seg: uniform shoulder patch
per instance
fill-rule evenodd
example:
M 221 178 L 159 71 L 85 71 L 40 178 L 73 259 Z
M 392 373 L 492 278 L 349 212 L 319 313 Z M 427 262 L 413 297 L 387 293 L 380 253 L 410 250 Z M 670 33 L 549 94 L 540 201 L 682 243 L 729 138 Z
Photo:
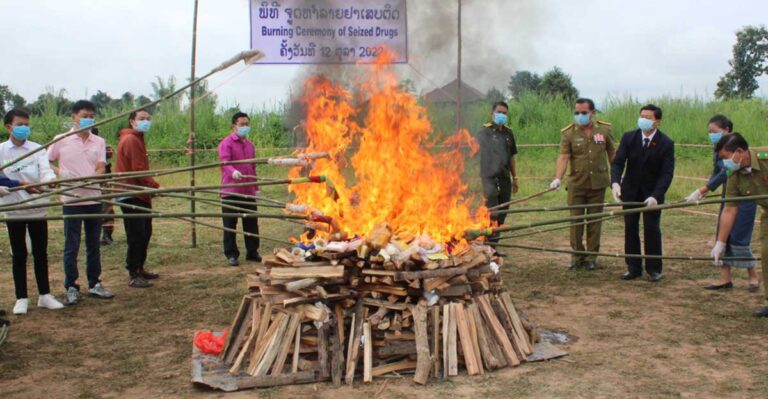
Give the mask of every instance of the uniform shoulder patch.
M 575 126 L 574 125 L 572 122 L 571 124 L 570 124 L 562 129 L 561 128 L 561 133 L 565 133 L 565 132 Z
M 610 122 L 599 120 L 597 120 L 596 122 L 601 125 L 609 126 L 613 126 L 612 125 Z
M 760 152 L 757 152 L 757 158 L 763 160 L 768 160 L 768 151 L 764 151 Z
M 491 123 L 485 123 L 483 126 L 487 128 L 489 128 L 493 126 L 493 124 Z

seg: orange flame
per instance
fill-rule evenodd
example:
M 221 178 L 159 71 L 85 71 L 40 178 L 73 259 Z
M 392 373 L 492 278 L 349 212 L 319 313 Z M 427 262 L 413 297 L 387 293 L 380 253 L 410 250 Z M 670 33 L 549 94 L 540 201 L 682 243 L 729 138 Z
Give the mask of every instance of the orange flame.
M 429 138 L 433 130 L 424 107 L 420 106 L 414 96 L 398 87 L 397 80 L 390 68 L 391 54 L 384 54 L 373 64 L 367 80 L 358 86 L 364 104 L 355 108 L 352 94 L 340 85 L 321 76 L 313 76 L 306 81 L 304 101 L 307 109 L 306 126 L 308 141 L 307 152 L 329 152 L 332 157 L 315 161 L 311 166 L 311 175 L 325 175 L 335 189 L 336 195 L 329 195 L 328 188 L 321 185 L 294 185 L 288 187 L 296 196 L 296 201 L 320 210 L 333 218 L 336 227 L 350 234 L 368 235 L 378 224 L 386 223 L 399 238 L 407 239 L 426 234 L 435 242 L 446 243 L 453 242 L 464 243 L 463 234 L 465 230 L 489 227 L 490 222 L 487 208 L 481 207 L 473 214 L 465 183 L 460 179 L 465 166 L 460 147 L 469 146 L 473 154 L 477 151 L 478 145 L 465 129 L 445 139 L 438 147 L 438 140 Z M 290 171 L 292 178 L 307 172 L 298 167 Z M 358 149 L 347 161 L 354 143 Z M 365 121 L 358 125 L 358 117 Z

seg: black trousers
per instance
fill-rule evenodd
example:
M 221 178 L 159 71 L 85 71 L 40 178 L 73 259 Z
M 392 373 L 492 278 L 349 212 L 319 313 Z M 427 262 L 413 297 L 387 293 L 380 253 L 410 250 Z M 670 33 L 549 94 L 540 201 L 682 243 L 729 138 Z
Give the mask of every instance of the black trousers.
M 148 247 L 152 234 L 152 218 L 149 217 L 145 218 L 125 218 L 123 219 L 127 242 L 126 267 L 132 277 L 136 275 L 137 271 L 141 268 L 143 268 L 146 261 Z M 120 201 L 123 203 L 151 209 L 151 204 L 140 200 L 136 198 L 130 198 Z M 150 213 L 147 211 L 132 209 L 129 207 L 121 206 L 122 214 L 135 214 Z
M 511 198 L 513 188 L 512 181 L 508 175 L 504 177 L 482 177 L 482 184 L 486 207 L 493 207 L 506 202 L 509 202 Z M 491 220 L 497 222 L 499 226 L 503 225 L 507 215 L 505 212 L 504 213 L 491 215 Z M 488 238 L 490 242 L 498 242 L 499 240 L 498 233 Z M 509 208 L 508 204 L 506 207 L 499 208 L 505 210 Z
M 240 253 L 237 244 L 237 234 L 232 232 L 225 231 L 223 234 L 223 239 L 224 255 L 228 258 L 239 258 Z M 243 197 L 235 195 L 232 195 L 221 198 L 224 200 L 229 200 L 241 202 L 247 202 L 250 204 L 231 204 L 231 206 L 257 211 L 257 204 L 255 199 L 247 197 Z M 246 250 L 246 258 L 249 259 L 256 256 L 258 252 L 260 244 L 259 238 L 245 235 L 244 238 Z M 258 222 L 257 218 L 242 218 L 243 231 L 254 234 L 259 234 Z M 238 217 L 225 217 L 223 220 L 223 227 L 231 229 L 236 229 L 238 221 Z M 236 210 L 233 210 L 226 207 L 222 207 L 222 213 L 243 213 Z
M 26 243 L 26 233 L 29 232 L 34 260 L 34 270 L 39 294 L 44 295 L 50 293 L 48 272 L 47 249 L 48 236 L 47 221 L 11 221 L 6 222 L 12 251 L 12 266 L 15 288 L 15 292 L 17 299 L 28 298 L 27 287 L 27 271 L 26 264 L 28 257 L 28 253 Z
M 641 254 L 641 243 L 639 233 L 639 223 L 641 214 L 643 219 L 643 231 L 644 251 L 646 255 L 662 255 L 662 235 L 660 227 L 661 211 L 647 212 L 625 215 L 625 254 Z M 629 273 L 642 274 L 643 266 L 643 260 L 636 258 L 625 258 Z M 649 273 L 661 273 L 663 265 L 661 259 L 645 259 L 645 270 Z

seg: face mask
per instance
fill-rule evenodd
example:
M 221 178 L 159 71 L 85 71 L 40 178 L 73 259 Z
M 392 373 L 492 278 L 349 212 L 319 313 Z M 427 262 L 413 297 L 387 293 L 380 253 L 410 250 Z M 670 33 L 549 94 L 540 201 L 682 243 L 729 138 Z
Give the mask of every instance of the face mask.
M 740 163 L 735 162 L 733 158 L 735 158 L 735 154 L 729 159 L 727 159 L 723 160 L 723 167 L 728 171 L 732 173 L 738 171 L 741 167 Z
M 644 118 L 640 117 L 637 123 L 638 127 L 641 131 L 646 132 L 651 131 L 653 128 L 654 121 Z
M 136 131 L 143 133 L 145 133 L 150 129 L 151 125 L 151 121 L 149 120 L 138 120 L 140 121 L 136 121 Z
M 80 118 L 79 125 L 79 127 L 80 129 L 88 127 L 94 125 L 95 121 L 95 119 L 91 118 Z
M 504 114 L 500 113 L 494 113 L 494 123 L 497 125 L 502 126 L 507 124 L 508 120 L 508 116 Z
M 723 133 L 719 132 L 711 132 L 708 134 L 710 142 L 713 144 L 717 144 L 721 139 L 723 135 Z
M 30 130 L 29 126 L 23 125 L 19 125 L 17 126 L 13 126 L 12 133 L 13 137 L 20 141 L 26 141 L 28 138 L 30 134 Z
M 591 117 L 589 114 L 578 114 L 574 116 L 575 122 L 580 126 L 586 126 L 590 123 Z
M 237 128 L 236 134 L 240 137 L 246 137 L 250 132 L 250 127 L 248 126 L 241 126 Z

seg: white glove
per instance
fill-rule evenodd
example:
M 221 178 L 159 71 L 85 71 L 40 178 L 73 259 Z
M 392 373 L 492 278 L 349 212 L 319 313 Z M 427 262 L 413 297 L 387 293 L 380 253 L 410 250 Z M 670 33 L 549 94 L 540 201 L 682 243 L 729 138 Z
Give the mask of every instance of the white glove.
M 5 196 L 9 194 L 10 194 L 9 188 L 5 186 L 0 186 L 0 197 Z
M 239 171 L 235 170 L 232 174 L 232 178 L 236 180 L 240 180 L 243 178 L 243 174 Z
M 714 258 L 714 262 L 713 262 L 715 266 L 720 266 L 722 265 L 722 261 L 720 259 L 724 253 L 726 249 L 726 243 L 721 241 L 717 241 L 713 248 L 711 252 L 711 257 Z
M 653 197 L 649 197 L 643 202 L 649 207 L 654 207 L 658 205 L 658 201 Z
M 701 190 L 697 189 L 693 192 L 687 197 L 685 199 L 686 202 L 693 202 L 698 201 L 704 198 L 704 195 L 699 191 Z
M 621 187 L 619 183 L 613 183 L 612 186 L 612 195 L 615 202 L 621 202 Z
M 561 180 L 557 178 L 556 178 L 549 184 L 550 189 L 557 190 L 559 190 L 561 186 Z

